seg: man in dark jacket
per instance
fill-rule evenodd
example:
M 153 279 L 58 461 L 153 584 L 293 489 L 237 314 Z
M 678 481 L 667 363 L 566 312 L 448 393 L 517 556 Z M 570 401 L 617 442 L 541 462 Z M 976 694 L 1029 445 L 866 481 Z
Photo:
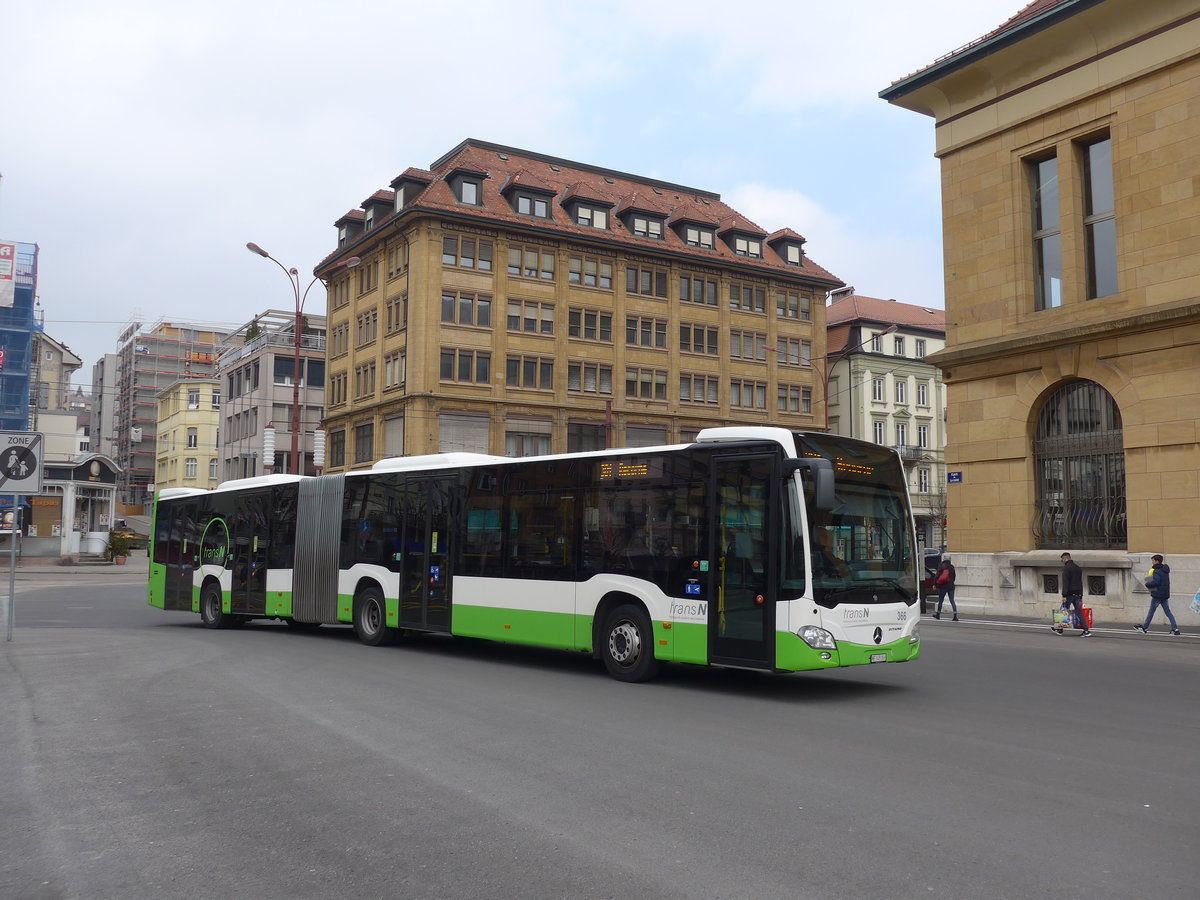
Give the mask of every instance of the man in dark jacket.
M 1163 555 L 1155 554 L 1152 558 L 1152 565 L 1144 584 L 1150 589 L 1151 605 L 1143 625 L 1134 625 L 1134 629 L 1146 634 L 1157 608 L 1161 607 L 1169 620 L 1172 634 L 1177 635 L 1181 634 L 1169 606 L 1170 588 L 1170 567 L 1165 564 Z
M 1072 561 L 1070 553 L 1065 552 L 1060 555 L 1063 566 L 1061 580 L 1062 587 L 1063 605 L 1068 611 L 1073 608 L 1077 616 L 1082 636 L 1092 636 L 1084 616 L 1082 603 L 1083 589 L 1082 571 L 1078 565 Z M 1063 635 L 1063 625 L 1051 625 L 1052 629 L 1059 635 Z

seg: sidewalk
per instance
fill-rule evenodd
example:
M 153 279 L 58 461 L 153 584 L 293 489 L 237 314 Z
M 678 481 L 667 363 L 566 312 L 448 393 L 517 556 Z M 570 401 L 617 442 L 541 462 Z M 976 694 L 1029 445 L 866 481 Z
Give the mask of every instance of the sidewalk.
M 959 614 L 959 621 L 953 621 L 945 612 L 940 620 L 935 620 L 930 613 L 922 616 L 922 631 L 932 628 L 988 627 L 1017 628 L 1039 630 L 1051 635 L 1050 622 L 1044 619 L 986 614 Z M 1180 620 L 1181 635 L 1177 636 L 1171 634 L 1165 621 L 1159 616 L 1152 625 L 1148 635 L 1134 630 L 1132 624 L 1127 623 L 1095 624 L 1091 630 L 1096 637 L 1111 637 L 1144 640 L 1148 638 L 1175 642 L 1184 641 L 1195 644 L 1200 642 L 1200 626 L 1190 627 Z M 1080 636 L 1078 629 L 1067 629 L 1061 637 L 1065 639 Z
M 118 565 L 108 560 L 85 558 L 76 564 L 60 564 L 56 559 L 24 557 L 16 559 L 16 571 L 19 577 L 42 573 L 46 574 L 92 576 L 104 577 L 110 575 L 146 575 L 150 569 L 147 550 L 132 550 L 124 565 Z M 11 567 L 9 556 L 0 553 L 0 570 L 8 571 Z

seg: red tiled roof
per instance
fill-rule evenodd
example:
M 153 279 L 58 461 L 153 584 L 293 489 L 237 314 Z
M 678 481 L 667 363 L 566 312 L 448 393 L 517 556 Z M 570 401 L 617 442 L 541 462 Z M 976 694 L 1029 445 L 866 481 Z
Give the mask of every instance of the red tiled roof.
M 736 211 L 722 219 L 718 227 L 718 233 L 723 234 L 732 231 L 763 237 L 767 236 L 765 231 Z
M 395 201 L 395 195 L 394 191 L 382 189 L 374 192 L 370 197 L 363 201 L 362 206 L 365 207 L 373 202 L 380 202 L 392 205 Z
M 363 222 L 365 219 L 365 212 L 361 209 L 355 209 L 349 211 L 337 220 L 334 222 L 335 226 L 350 221 Z
M 1075 0 L 1034 0 L 996 28 L 967 44 L 941 56 L 928 65 L 892 82 L 893 85 L 906 81 L 967 52 L 988 41 L 999 36 L 1044 13 Z
M 827 307 L 826 314 L 827 328 L 859 322 L 868 322 L 898 325 L 903 328 L 920 328 L 945 333 L 945 310 L 857 295 L 851 295 L 836 300 Z
M 405 216 L 422 211 L 549 232 L 582 240 L 599 241 L 649 253 L 663 252 L 694 257 L 711 265 L 715 257 L 732 265 L 784 275 L 808 277 L 837 285 L 841 280 L 806 256 L 801 266 L 788 265 L 771 247 L 764 248 L 763 259 L 738 256 L 721 240 L 712 251 L 688 246 L 671 228 L 664 229 L 663 240 L 633 235 L 616 216 L 610 219 L 610 228 L 602 230 L 575 223 L 558 203 L 551 203 L 551 218 L 543 219 L 518 214 L 501 194 L 500 187 L 516 177 L 535 177 L 560 197 L 601 200 L 615 204 L 622 212 L 637 208 L 667 216 L 670 224 L 690 221 L 714 227 L 726 220 L 740 222 L 739 230 L 766 234 L 722 201 L 719 194 L 474 140 L 466 140 L 433 164 L 429 173 L 410 168 L 404 171 L 430 175 L 430 183 L 395 216 Z M 468 171 L 484 175 L 481 205 L 459 204 L 447 179 L 452 173 Z M 349 244 L 328 257 L 347 252 Z
M 555 193 L 554 189 L 546 182 L 527 170 L 522 169 L 508 177 L 500 189 L 502 193 L 512 187 L 523 187 L 532 190 L 551 194 Z
M 790 228 L 786 227 L 774 232 L 767 237 L 767 243 L 773 243 L 782 240 L 790 240 L 802 243 L 806 243 L 806 239 L 801 235 Z

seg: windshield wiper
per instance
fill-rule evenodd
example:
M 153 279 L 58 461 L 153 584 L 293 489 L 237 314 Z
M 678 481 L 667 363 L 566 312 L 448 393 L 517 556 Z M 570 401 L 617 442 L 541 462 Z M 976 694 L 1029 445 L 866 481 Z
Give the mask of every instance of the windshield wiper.
M 910 600 L 913 596 L 898 580 L 886 577 L 878 576 L 862 580 L 867 583 L 883 583 L 894 587 L 901 595 L 906 600 Z

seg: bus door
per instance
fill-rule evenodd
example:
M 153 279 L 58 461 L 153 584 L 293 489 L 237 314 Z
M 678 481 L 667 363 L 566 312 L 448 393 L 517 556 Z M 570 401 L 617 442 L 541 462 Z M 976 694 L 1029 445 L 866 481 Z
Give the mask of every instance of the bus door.
M 424 630 L 449 632 L 450 628 L 451 501 L 455 477 L 411 478 L 400 487 L 403 558 L 400 580 L 400 625 Z
M 198 560 L 198 536 L 195 529 L 196 515 L 196 502 L 191 500 L 177 500 L 160 506 L 158 515 L 166 520 L 157 523 L 156 544 L 155 548 L 156 562 L 161 558 L 165 568 L 164 610 L 192 610 L 193 574 Z
M 230 610 L 232 614 L 263 615 L 266 610 L 266 580 L 271 517 L 270 495 L 268 490 L 242 494 L 236 501 L 236 508 L 230 517 L 232 552 Z
M 716 557 L 709 596 L 709 656 L 712 663 L 771 669 L 774 663 L 775 598 L 771 544 L 768 531 L 773 513 L 771 507 L 777 492 L 776 457 L 770 453 L 753 455 L 717 456 L 713 460 L 711 485 L 713 541 Z

